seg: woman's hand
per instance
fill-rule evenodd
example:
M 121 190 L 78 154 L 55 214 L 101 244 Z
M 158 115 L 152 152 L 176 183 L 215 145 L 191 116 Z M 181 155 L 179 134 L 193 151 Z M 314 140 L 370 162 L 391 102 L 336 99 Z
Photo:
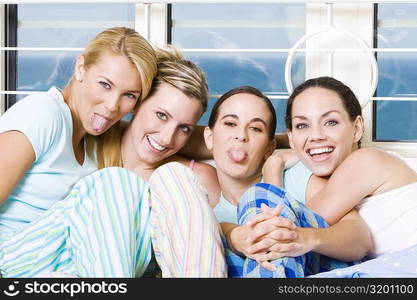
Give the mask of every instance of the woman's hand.
M 286 256 L 290 256 L 301 250 L 298 238 L 297 228 L 292 221 L 284 217 L 280 217 L 282 209 L 280 205 L 273 209 L 265 205 L 261 205 L 262 213 L 252 218 L 248 221 L 247 225 L 256 228 L 256 230 L 252 231 L 248 237 L 248 241 L 251 245 L 247 250 L 249 257 L 254 259 L 265 268 L 272 271 L 275 271 L 275 266 L 268 261 Z
M 291 167 L 297 163 L 299 159 L 294 150 L 290 149 L 284 149 L 282 150 L 275 150 L 273 154 L 265 161 L 262 171 L 263 177 L 263 181 L 278 186 L 282 186 L 283 178 L 283 171 L 286 169 Z
M 259 263 L 263 266 L 272 266 L 271 261 L 284 257 L 296 257 L 304 254 L 313 250 L 315 246 L 314 235 L 315 228 L 305 228 L 297 227 L 293 230 L 296 234 L 296 238 L 292 240 L 277 240 L 265 251 L 253 253 L 258 249 L 256 245 L 248 249 L 249 254 Z
M 291 242 L 298 237 L 294 230 L 295 226 L 290 220 L 279 216 L 282 210 L 282 206 L 278 206 L 273 209 L 269 208 L 265 205 L 261 205 L 262 213 L 259 214 L 253 217 L 247 224 L 236 227 L 232 230 L 229 243 L 234 251 L 239 253 L 244 256 L 254 259 L 267 269 L 271 270 L 275 270 L 275 266 L 269 263 L 265 257 L 269 258 L 271 255 L 267 256 L 271 248 L 283 251 L 291 251 L 297 248 L 297 245 Z M 277 242 L 284 241 L 283 245 L 277 246 Z

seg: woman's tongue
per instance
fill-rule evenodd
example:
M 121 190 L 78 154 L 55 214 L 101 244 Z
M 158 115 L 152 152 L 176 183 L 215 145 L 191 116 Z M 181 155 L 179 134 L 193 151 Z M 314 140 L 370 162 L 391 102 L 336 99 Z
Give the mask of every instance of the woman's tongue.
M 238 163 L 242 162 L 247 156 L 247 155 L 244 151 L 240 150 L 232 149 L 234 150 L 230 150 L 227 152 L 230 159 L 235 162 Z
M 105 118 L 97 114 L 94 114 L 92 118 L 92 125 L 93 129 L 97 132 L 101 132 L 107 127 L 110 122 Z

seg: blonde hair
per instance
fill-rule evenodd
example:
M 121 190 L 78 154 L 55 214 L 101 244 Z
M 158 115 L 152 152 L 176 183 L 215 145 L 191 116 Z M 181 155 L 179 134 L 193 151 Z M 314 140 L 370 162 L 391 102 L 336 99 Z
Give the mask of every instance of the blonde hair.
M 115 55 L 120 55 L 126 57 L 136 68 L 139 74 L 141 83 L 141 90 L 140 101 L 146 98 L 152 85 L 153 79 L 157 72 L 157 59 L 153 47 L 141 35 L 131 28 L 121 27 L 114 27 L 105 30 L 97 35 L 86 47 L 81 55 L 84 57 L 84 61 L 83 65 L 88 69 L 92 65 L 96 64 L 103 52 L 109 52 Z
M 148 98 L 155 93 L 162 83 L 167 83 L 178 89 L 189 97 L 197 99 L 202 104 L 203 112 L 207 109 L 208 95 L 208 87 L 204 73 L 196 64 L 189 60 L 185 59 L 181 53 L 176 49 L 171 47 L 166 49 L 156 49 L 157 63 L 158 70 L 150 91 Z M 97 160 L 99 168 L 114 166 L 122 166 L 121 147 L 121 136 L 124 129 L 118 126 L 118 132 L 112 131 L 115 134 L 104 143 L 102 147 L 97 149 Z M 147 99 L 142 100 L 147 102 Z
M 81 55 L 85 58 L 83 64 L 86 69 L 95 64 L 103 53 L 106 52 L 126 57 L 136 68 L 139 74 L 141 85 L 141 94 L 138 102 L 136 106 L 144 99 L 148 96 L 154 78 L 157 72 L 157 61 L 154 49 L 141 35 L 131 28 L 121 27 L 115 27 L 104 30 L 94 38 L 90 42 L 86 47 Z M 98 136 L 86 135 L 86 144 L 87 152 L 90 157 L 94 158 L 94 151 L 102 151 L 105 144 L 110 152 L 114 143 L 120 143 L 120 120 L 103 134 Z

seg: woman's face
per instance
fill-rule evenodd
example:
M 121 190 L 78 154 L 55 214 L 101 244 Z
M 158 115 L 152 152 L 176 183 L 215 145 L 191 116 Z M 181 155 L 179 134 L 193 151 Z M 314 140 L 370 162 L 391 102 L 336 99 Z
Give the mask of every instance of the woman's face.
M 131 160 L 139 161 L 150 166 L 156 166 L 162 161 L 178 152 L 186 143 L 191 135 L 195 125 L 201 116 L 203 109 L 200 101 L 192 97 L 186 95 L 178 89 L 167 83 L 161 83 L 154 93 L 142 103 L 140 105 L 123 137 L 123 142 L 122 146 L 124 155 L 128 154 Z
M 362 135 L 363 129 L 363 119 L 359 116 L 352 122 L 349 117 L 338 94 L 334 91 L 318 87 L 313 87 L 307 89 L 295 97 L 292 108 L 292 127 L 288 134 L 291 147 L 295 149 L 301 161 L 317 176 L 330 176 L 334 171 L 355 148 Z
M 101 55 L 96 63 L 88 68 L 85 68 L 83 64 L 84 60 L 82 56 L 78 58 L 76 66 L 75 74 L 81 81 L 74 81 L 78 88 L 72 104 L 72 108 L 75 120 L 79 121 L 83 129 L 88 133 L 92 135 L 99 135 L 103 133 L 128 113 L 133 110 L 141 94 L 141 83 L 138 71 L 135 67 L 126 57 L 119 55 L 114 55 L 106 52 Z
M 215 161 L 217 172 L 236 179 L 247 180 L 253 179 L 259 176 L 265 159 L 272 153 L 275 143 L 269 139 L 269 131 L 272 117 L 268 108 L 263 99 L 251 94 L 241 93 L 232 96 L 223 102 L 219 108 L 217 121 L 212 129 L 206 127 L 205 132 L 205 139 L 207 147 L 213 151 L 213 156 Z

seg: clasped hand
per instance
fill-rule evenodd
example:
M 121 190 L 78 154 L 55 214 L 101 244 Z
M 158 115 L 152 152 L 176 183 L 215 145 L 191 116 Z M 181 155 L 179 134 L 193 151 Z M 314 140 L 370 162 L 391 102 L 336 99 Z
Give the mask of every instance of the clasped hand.
M 280 216 L 283 207 L 280 205 L 273 209 L 263 204 L 261 207 L 262 212 L 249 220 L 245 225 L 239 226 L 240 246 L 238 249 L 242 254 L 257 261 L 260 265 L 269 270 L 274 271 L 276 267 L 270 261 L 286 256 L 298 256 L 302 251 L 298 238 L 297 228 L 291 220 Z

